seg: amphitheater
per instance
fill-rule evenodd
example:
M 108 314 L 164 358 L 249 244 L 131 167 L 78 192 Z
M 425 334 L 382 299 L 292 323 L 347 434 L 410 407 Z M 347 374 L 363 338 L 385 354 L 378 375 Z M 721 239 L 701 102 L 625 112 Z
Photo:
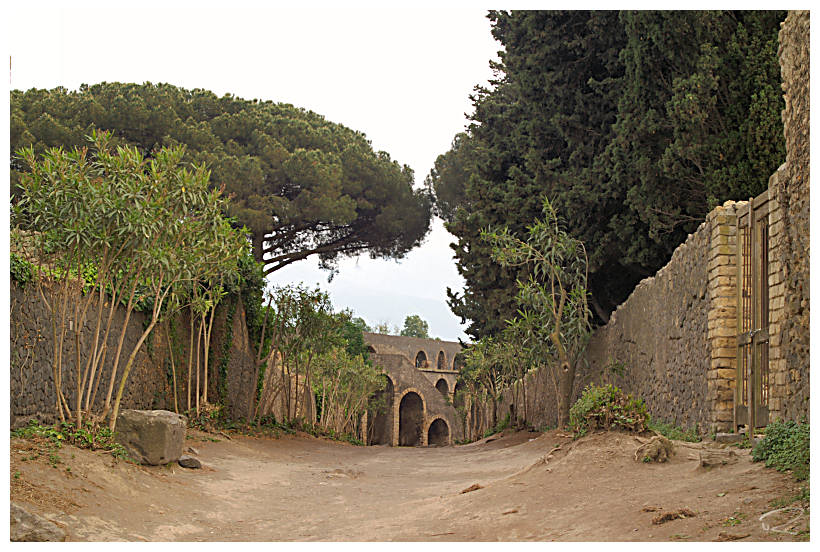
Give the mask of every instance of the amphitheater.
M 374 364 L 381 367 L 387 380 L 385 390 L 380 393 L 381 405 L 367 414 L 367 429 L 366 440 L 368 445 L 413 446 L 434 446 L 449 445 L 463 437 L 455 407 L 458 373 L 461 347 L 459 343 L 439 340 L 365 333 L 364 338 Z

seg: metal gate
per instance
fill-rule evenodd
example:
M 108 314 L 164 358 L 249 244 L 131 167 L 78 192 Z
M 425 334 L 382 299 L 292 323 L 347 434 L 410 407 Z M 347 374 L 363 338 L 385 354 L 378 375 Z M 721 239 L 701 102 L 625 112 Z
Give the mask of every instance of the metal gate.
M 735 432 L 742 426 L 762 427 L 768 424 L 769 412 L 769 323 L 768 246 L 769 228 L 768 224 L 769 204 L 768 191 L 751 200 L 746 208 L 737 213 L 737 266 L 738 270 L 737 325 L 737 371 L 734 404 L 734 420 Z

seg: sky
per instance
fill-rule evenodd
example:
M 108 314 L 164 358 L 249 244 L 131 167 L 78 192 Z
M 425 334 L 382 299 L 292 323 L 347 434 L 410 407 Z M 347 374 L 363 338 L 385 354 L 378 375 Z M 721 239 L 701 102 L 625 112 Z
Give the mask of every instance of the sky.
M 416 185 L 421 187 L 437 156 L 447 151 L 455 134 L 464 129 L 472 108 L 469 96 L 475 86 L 491 79 L 490 59 L 496 59 L 500 45 L 492 38 L 485 10 L 463 2 L 443 10 L 430 6 L 451 4 L 422 3 L 425 8 L 374 8 L 375 3 L 339 8 L 328 2 L 306 3 L 313 7 L 294 9 L 292 3 L 231 1 L 185 5 L 181 2 L 30 2 L 6 12 L 11 89 L 64 87 L 72 91 L 81 85 L 106 81 L 168 83 L 186 88 L 203 88 L 221 94 L 289 103 L 317 112 L 328 119 L 365 133 L 373 146 L 414 169 Z M 424 243 L 401 260 L 371 260 L 367 254 L 341 261 L 332 283 L 313 257 L 271 274 L 270 286 L 302 282 L 328 291 L 336 310 L 349 309 L 372 325 L 382 322 L 401 327 L 406 316 L 417 314 L 429 323 L 431 336 L 446 340 L 467 339 L 462 326 L 446 304 L 446 287 L 461 291 L 464 281 L 457 272 L 449 244 L 455 240 L 436 218 Z

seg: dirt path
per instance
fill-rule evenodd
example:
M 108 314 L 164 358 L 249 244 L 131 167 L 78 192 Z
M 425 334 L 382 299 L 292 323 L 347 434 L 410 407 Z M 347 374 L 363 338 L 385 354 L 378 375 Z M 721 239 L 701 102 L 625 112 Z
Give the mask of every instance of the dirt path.
M 620 433 L 597 434 L 575 442 L 556 430 L 545 434 L 518 432 L 491 441 L 456 447 L 426 448 L 357 447 L 303 436 L 276 439 L 241 437 L 212 443 L 204 434 L 194 433 L 186 444 L 196 448 L 205 467 L 196 471 L 177 467 L 143 467 L 117 462 L 104 455 L 64 446 L 55 469 L 45 456 L 31 461 L 26 441 L 11 439 L 11 499 L 41 513 L 68 529 L 69 540 L 188 541 L 513 541 L 528 540 L 707 541 L 745 536 L 743 540 L 793 540 L 792 536 L 764 531 L 757 517 L 771 509 L 771 500 L 794 494 L 795 486 L 788 477 L 751 462 L 746 450 L 738 463 L 706 471 L 691 457 L 699 446 L 680 443 L 671 463 L 645 464 L 632 460 L 638 443 L 633 436 Z M 695 516 L 654 525 L 655 516 L 687 507 Z M 476 483 L 479 490 L 461 493 Z

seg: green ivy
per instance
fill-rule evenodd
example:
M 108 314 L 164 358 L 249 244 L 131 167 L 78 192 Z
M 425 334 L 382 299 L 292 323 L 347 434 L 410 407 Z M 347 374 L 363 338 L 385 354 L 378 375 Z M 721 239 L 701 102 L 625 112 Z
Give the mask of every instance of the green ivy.
M 218 380 L 217 389 L 221 405 L 226 404 L 227 398 L 227 388 L 228 366 L 230 359 L 230 352 L 233 341 L 233 318 L 235 314 L 239 298 L 235 296 L 227 298 L 227 309 L 225 321 L 224 339 L 222 341 L 220 359 L 218 367 Z
M 765 461 L 765 465 L 783 472 L 790 470 L 796 480 L 808 480 L 810 473 L 810 430 L 809 423 L 801 423 L 793 421 L 783 421 L 777 420 L 766 427 L 764 439 L 755 446 L 752 452 L 752 457 L 755 462 Z

